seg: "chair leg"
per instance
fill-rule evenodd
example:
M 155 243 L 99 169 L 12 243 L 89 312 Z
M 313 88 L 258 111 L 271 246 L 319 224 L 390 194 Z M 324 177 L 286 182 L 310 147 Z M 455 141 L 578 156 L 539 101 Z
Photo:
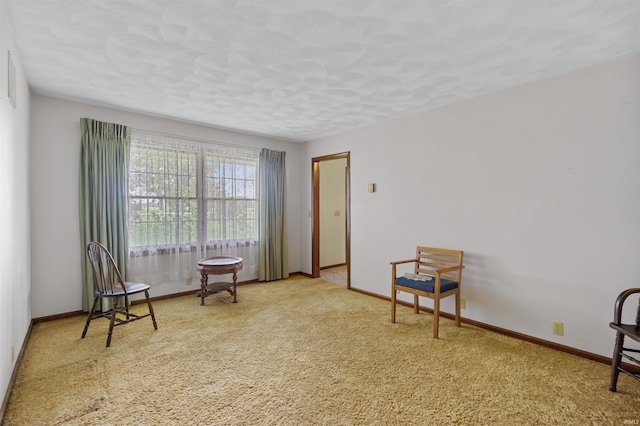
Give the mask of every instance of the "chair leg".
M 119 298 L 115 297 L 113 299 L 112 313 L 110 321 L 110 325 L 107 338 L 106 347 L 109 347 L 111 341 L 114 324 L 117 311 L 118 299 Z
M 439 319 L 439 312 L 440 300 L 438 296 L 437 295 L 434 299 L 434 338 L 438 339 Z
M 395 287 L 392 286 L 391 305 L 391 322 L 394 323 L 396 322 L 396 302 L 397 294 L 396 296 L 397 291 L 396 291 Z
M 154 313 L 150 300 L 148 290 L 146 290 L 145 293 L 145 295 L 149 310 L 150 314 L 153 324 L 155 330 L 157 330 L 158 329 Z
M 124 300 L 124 306 L 126 318 L 127 323 L 129 320 L 130 322 L 129 304 L 130 304 L 129 301 L 128 297 L 125 293 Z
M 611 379 L 609 388 L 611 392 L 616 392 L 617 388 L 617 382 L 619 374 L 619 368 L 621 364 L 622 353 L 624 340 L 624 335 L 618 331 L 616 334 L 616 338 L 612 360 L 611 373 Z
M 414 313 L 417 314 L 419 313 L 419 296 L 415 294 L 414 295 Z
M 459 289 L 455 294 L 455 301 L 456 305 L 455 310 L 455 325 L 456 327 L 460 327 L 460 294 Z
M 87 318 L 83 332 L 81 338 L 85 337 L 89 327 L 89 325 L 91 321 L 99 298 L 95 296 L 94 301 L 94 302 L 90 311 L 87 317 Z

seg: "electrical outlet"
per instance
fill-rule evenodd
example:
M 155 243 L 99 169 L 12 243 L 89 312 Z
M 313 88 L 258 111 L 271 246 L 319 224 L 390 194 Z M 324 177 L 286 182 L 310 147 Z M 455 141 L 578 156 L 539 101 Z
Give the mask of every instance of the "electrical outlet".
M 552 323 L 553 330 L 553 334 L 561 336 L 564 336 L 564 329 L 563 324 L 562 322 L 554 321 Z
M 464 298 L 460 298 L 460 308 L 462 309 L 466 309 L 466 299 Z

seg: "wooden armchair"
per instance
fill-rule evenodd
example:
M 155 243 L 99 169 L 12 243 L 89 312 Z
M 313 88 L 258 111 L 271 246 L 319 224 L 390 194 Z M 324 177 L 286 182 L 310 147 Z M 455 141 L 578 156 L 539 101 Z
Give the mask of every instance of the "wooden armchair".
M 614 322 L 610 322 L 610 327 L 617 331 L 612 360 L 610 390 L 614 392 L 616 391 L 619 373 L 622 372 L 640 381 L 640 369 L 636 366 L 640 366 L 640 360 L 633 357 L 629 353 L 636 353 L 640 354 L 640 349 L 624 348 L 624 340 L 626 336 L 640 343 L 640 296 L 638 299 L 638 305 L 635 320 L 635 324 L 623 324 L 622 319 L 623 305 L 628 297 L 635 294 L 640 294 L 640 288 L 631 288 L 620 293 L 616 299 L 614 311 Z M 628 360 L 634 363 L 627 367 L 621 363 L 623 357 Z
M 463 264 L 463 251 L 424 247 L 418 246 L 416 250 L 416 258 L 391 262 L 392 270 L 392 299 L 391 322 L 396 323 L 396 297 L 398 291 L 414 294 L 414 312 L 419 313 L 419 296 L 423 296 L 434 300 L 434 339 L 438 337 L 440 299 L 455 294 L 455 326 L 460 327 L 460 289 Z M 414 263 L 414 273 L 397 276 L 397 264 Z

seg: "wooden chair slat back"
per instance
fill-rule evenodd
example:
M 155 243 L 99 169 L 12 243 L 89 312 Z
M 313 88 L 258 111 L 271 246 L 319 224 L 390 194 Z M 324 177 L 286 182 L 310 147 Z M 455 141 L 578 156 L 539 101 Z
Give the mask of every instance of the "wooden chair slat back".
M 415 273 L 420 273 L 432 275 L 434 270 L 452 266 L 461 266 L 463 263 L 463 251 L 445 249 L 424 247 L 418 246 L 416 250 L 416 257 L 417 261 L 415 265 Z M 449 279 L 461 283 L 461 269 L 458 270 L 442 273 L 441 277 Z

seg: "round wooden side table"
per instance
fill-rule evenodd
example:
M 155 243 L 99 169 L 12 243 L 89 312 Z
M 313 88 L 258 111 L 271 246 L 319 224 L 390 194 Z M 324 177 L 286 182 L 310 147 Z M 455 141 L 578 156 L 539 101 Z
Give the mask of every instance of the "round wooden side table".
M 204 306 L 204 300 L 207 295 L 226 290 L 233 296 L 233 303 L 237 303 L 237 291 L 236 287 L 237 277 L 237 272 L 241 270 L 243 266 L 243 259 L 240 257 L 224 256 L 218 256 L 198 261 L 197 268 L 201 274 L 201 290 L 199 293 L 201 300 L 200 306 Z M 208 284 L 208 275 L 221 275 L 233 273 L 233 282 L 219 282 Z

